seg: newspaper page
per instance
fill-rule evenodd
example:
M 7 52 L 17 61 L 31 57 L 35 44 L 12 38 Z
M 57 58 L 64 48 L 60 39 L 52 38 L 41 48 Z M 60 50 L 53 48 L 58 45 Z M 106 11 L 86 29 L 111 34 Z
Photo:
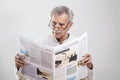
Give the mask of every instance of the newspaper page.
M 21 46 L 20 51 L 22 56 L 23 55 L 25 56 L 25 60 L 27 63 L 27 65 L 23 66 L 21 69 L 22 73 L 28 78 L 32 80 L 79 80 L 86 77 L 87 75 L 87 68 L 86 66 L 82 66 L 81 63 L 82 55 L 87 52 L 87 33 L 84 33 L 83 35 L 71 41 L 64 43 L 61 45 L 54 47 L 52 47 L 44 45 L 39 45 L 34 42 L 29 40 L 22 36 L 19 37 Z
M 87 66 L 82 66 L 81 63 L 82 55 L 87 52 L 87 33 L 84 33 L 83 35 L 79 37 L 72 41 L 68 42 L 66 42 L 66 43 L 55 47 L 54 50 L 54 55 L 55 53 L 54 59 L 55 63 L 54 67 L 55 65 L 54 70 L 54 79 L 57 80 L 79 80 L 86 77 L 88 72 L 87 70 Z
M 54 64 L 53 59 L 53 53 L 52 55 L 53 48 L 48 46 L 42 45 L 43 44 L 39 45 L 34 42 L 29 40 L 22 36 L 19 36 L 21 46 L 20 44 L 21 48 L 20 49 L 20 54 L 25 56 L 25 60 L 27 63 L 27 65 L 23 66 L 21 69 L 21 70 L 23 74 L 24 75 L 31 80 L 53 80 L 53 62 Z

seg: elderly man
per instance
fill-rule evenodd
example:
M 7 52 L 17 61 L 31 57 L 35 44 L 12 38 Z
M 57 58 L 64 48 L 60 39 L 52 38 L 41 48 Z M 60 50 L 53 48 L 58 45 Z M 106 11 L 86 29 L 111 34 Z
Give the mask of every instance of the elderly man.
M 73 19 L 74 14 L 73 13 L 68 7 L 64 6 L 60 6 L 53 8 L 51 12 L 51 19 L 49 23 L 49 27 L 51 28 L 52 34 L 53 35 L 46 36 L 48 37 L 42 40 L 38 39 L 37 38 L 36 43 L 41 44 L 42 44 L 54 47 L 66 42 L 71 40 L 75 38 L 74 37 L 68 33 L 69 29 L 72 27 L 73 23 L 72 21 Z M 85 78 L 80 80 L 93 80 L 93 66 L 91 56 L 89 53 L 85 53 L 85 55 L 83 55 L 82 64 L 82 65 L 86 65 L 88 69 L 88 76 Z M 26 65 L 26 63 L 23 59 L 18 53 L 15 57 L 15 62 L 16 66 L 17 74 L 19 80 L 30 80 L 28 79 L 21 73 L 19 69 L 25 65 Z

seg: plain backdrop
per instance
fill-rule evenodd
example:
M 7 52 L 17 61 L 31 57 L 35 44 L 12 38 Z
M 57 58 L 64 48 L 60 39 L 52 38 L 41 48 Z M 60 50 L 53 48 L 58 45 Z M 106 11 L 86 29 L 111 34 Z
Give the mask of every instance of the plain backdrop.
M 0 0 L 0 80 L 16 80 L 16 79 L 14 71 L 14 57 L 19 50 L 19 46 L 18 33 L 21 33 L 32 40 L 39 36 L 43 37 L 41 36 L 47 35 L 50 31 L 48 24 L 50 19 L 50 15 L 49 15 L 52 8 L 59 5 L 65 5 L 72 9 L 74 13 L 74 22 L 73 26 L 70 31 L 71 35 L 79 36 L 85 32 L 88 32 L 88 52 L 91 53 L 93 59 L 95 75 L 95 80 L 120 80 L 120 62 L 119 64 L 120 58 L 120 7 L 120 1 L 118 0 L 42 0 Z

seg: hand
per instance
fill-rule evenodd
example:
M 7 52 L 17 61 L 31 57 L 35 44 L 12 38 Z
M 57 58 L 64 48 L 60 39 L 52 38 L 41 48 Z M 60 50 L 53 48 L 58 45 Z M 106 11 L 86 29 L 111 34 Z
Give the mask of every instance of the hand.
M 82 63 L 83 67 L 84 65 L 88 65 L 86 66 L 90 69 L 93 69 L 92 58 L 90 54 L 89 53 L 85 53 L 83 56 Z
M 25 65 L 26 64 L 24 60 L 22 60 L 26 57 L 22 55 L 19 55 L 17 52 L 17 55 L 15 57 L 15 65 L 19 71 L 19 68 Z

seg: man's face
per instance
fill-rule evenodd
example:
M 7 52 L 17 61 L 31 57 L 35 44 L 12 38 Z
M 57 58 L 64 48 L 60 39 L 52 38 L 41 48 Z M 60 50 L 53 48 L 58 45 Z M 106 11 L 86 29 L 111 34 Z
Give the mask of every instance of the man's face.
M 68 33 L 69 28 L 71 27 L 71 23 L 69 21 L 68 15 L 64 13 L 61 15 L 53 15 L 51 21 L 50 25 L 51 23 L 52 32 L 53 36 L 57 39 L 61 40 L 65 38 L 65 37 Z

